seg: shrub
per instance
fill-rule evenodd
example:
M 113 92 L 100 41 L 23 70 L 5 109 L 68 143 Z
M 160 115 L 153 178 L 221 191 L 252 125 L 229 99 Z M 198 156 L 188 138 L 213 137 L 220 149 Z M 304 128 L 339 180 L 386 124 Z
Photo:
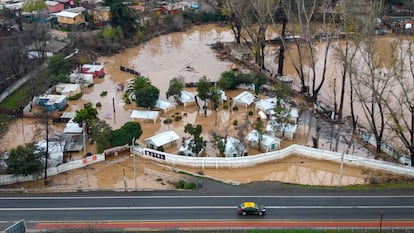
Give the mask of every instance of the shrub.
M 102 97 L 107 95 L 107 91 L 103 91 L 100 95 Z
M 73 96 L 69 97 L 69 100 L 75 100 L 79 99 L 82 95 L 82 93 L 79 93 Z
M 97 102 L 96 105 L 96 107 L 101 107 L 102 106 L 101 102 Z
M 175 121 L 179 121 L 183 118 L 180 116 L 176 116 L 175 119 Z
M 236 119 L 232 121 L 234 122 L 232 124 L 236 126 L 237 124 L 238 126 L 238 120 Z
M 187 182 L 184 180 L 179 180 L 179 181 L 175 183 L 175 187 L 178 189 L 194 189 L 196 188 L 196 184 L 193 182 Z
M 170 118 L 168 118 L 163 121 L 164 124 L 168 124 L 172 123 L 172 119 Z
M 223 109 L 228 109 L 229 107 L 229 105 L 228 104 L 224 104 L 223 107 Z
M 100 78 L 104 78 L 105 74 L 101 74 L 97 77 Z
M 236 106 L 234 106 L 233 109 L 233 111 L 238 111 L 238 107 Z
M 253 114 L 253 111 L 249 111 L 248 114 L 250 116 L 254 115 Z

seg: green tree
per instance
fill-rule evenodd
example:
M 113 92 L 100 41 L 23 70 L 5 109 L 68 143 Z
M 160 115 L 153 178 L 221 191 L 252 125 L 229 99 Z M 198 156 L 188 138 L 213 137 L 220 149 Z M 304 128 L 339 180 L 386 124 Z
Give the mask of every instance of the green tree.
M 137 76 L 137 77 L 129 82 L 126 88 L 126 94 L 128 94 L 129 98 L 133 100 L 136 100 L 135 92 L 144 88 L 151 86 L 152 84 L 150 79 L 143 76 Z
M 96 142 L 97 146 L 97 153 L 102 153 L 103 151 L 111 146 L 111 142 L 112 130 L 111 128 L 105 121 L 101 120 L 97 120 L 92 123 L 90 127 L 91 131 L 91 136 L 92 140 Z
M 119 129 L 112 131 L 112 135 L 110 140 L 113 147 L 118 146 L 120 146 L 132 144 L 132 141 L 134 138 L 137 139 L 141 136 L 143 131 L 142 130 L 140 123 L 136 122 L 127 122 Z
M 38 12 L 43 9 L 46 9 L 47 7 L 47 6 L 44 0 L 25 0 L 23 4 L 22 9 L 25 12 Z
M 49 76 L 53 84 L 56 84 L 60 82 L 67 82 L 68 80 L 67 74 L 69 73 L 70 69 L 69 63 L 68 62 L 64 57 L 62 54 L 58 54 L 48 58 L 47 64 L 47 68 Z
M 259 152 L 261 149 L 261 144 L 263 139 L 263 135 L 265 132 L 265 128 L 264 123 L 259 117 L 253 124 L 253 129 L 257 131 L 258 135 L 258 146 Z
M 167 99 L 171 96 L 175 97 L 173 98 L 178 98 L 181 96 L 181 92 L 184 88 L 184 81 L 182 77 L 177 77 L 179 78 L 173 78 L 170 82 L 168 90 L 166 93 L 166 97 Z
M 187 133 L 188 133 L 193 136 L 193 139 L 190 141 L 188 146 L 190 147 L 192 152 L 195 154 L 199 155 L 206 145 L 206 140 L 201 136 L 202 130 L 202 126 L 198 124 L 194 128 L 193 125 L 188 123 L 189 124 L 185 125 L 184 132 Z
M 84 108 L 76 111 L 76 114 L 73 120 L 78 123 L 81 124 L 85 122 L 89 124 L 91 124 L 97 117 L 98 112 L 97 112 L 96 108 L 93 107 L 92 103 L 89 102 L 89 103 L 84 104 Z
M 39 152 L 36 147 L 34 143 L 30 143 L 23 146 L 21 145 L 15 148 L 10 151 L 9 156 L 6 161 L 7 167 L 6 171 L 8 174 L 21 175 L 40 175 L 42 172 L 44 167 L 42 162 L 42 158 L 45 154 L 44 150 L 43 152 Z
M 204 101 L 204 111 L 206 117 L 207 115 L 207 101 L 205 100 L 209 99 L 210 94 L 209 96 L 210 89 L 212 86 L 210 82 L 205 75 L 203 77 L 199 79 L 199 81 L 197 85 L 198 97 L 202 100 Z
M 156 87 L 152 85 L 149 86 L 136 91 L 135 93 L 136 99 L 136 103 L 138 107 L 150 108 L 151 109 L 154 107 L 156 102 L 159 98 L 159 89 Z
M 262 74 L 256 74 L 255 76 L 254 74 L 254 78 L 255 94 L 258 95 L 259 93 L 260 87 L 264 85 L 265 83 L 266 85 L 266 79 L 264 75 Z
M 226 71 L 222 73 L 218 82 L 218 85 L 222 88 L 226 90 L 229 89 L 235 89 L 236 87 L 236 75 L 234 71 Z
M 128 38 L 132 38 L 137 33 L 139 26 L 139 20 L 136 20 L 140 17 L 139 16 L 135 11 L 128 6 L 125 1 L 117 0 L 106 0 L 104 4 L 110 7 L 111 17 L 111 25 L 116 28 L 117 27 L 121 27 L 125 37 Z

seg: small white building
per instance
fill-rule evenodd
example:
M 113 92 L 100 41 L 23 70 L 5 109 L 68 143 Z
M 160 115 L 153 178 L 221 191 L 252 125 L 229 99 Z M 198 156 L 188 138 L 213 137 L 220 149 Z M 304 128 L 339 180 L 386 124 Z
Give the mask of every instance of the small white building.
M 63 163 L 64 150 L 65 146 L 65 142 L 64 140 L 60 141 L 52 141 L 46 142 L 46 140 L 42 140 L 42 141 L 36 143 L 36 145 L 38 152 L 42 151 L 46 151 L 46 148 L 48 148 L 48 167 L 55 167 Z
M 225 140 L 225 148 L 224 153 L 223 153 L 225 157 L 236 157 L 243 156 L 246 152 L 246 150 L 243 144 L 239 139 L 229 136 L 226 138 L 222 140 Z
M 285 124 L 283 125 L 273 120 L 271 122 L 270 120 L 266 126 L 266 132 L 273 136 L 284 138 L 291 140 L 292 140 L 295 135 L 297 129 L 297 125 L 295 124 Z
M 156 149 L 162 146 L 163 147 L 168 147 L 172 146 L 176 144 L 178 139 L 180 139 L 180 137 L 173 131 L 165 131 L 145 139 L 146 146 L 150 148 L 151 149 Z
M 262 134 L 262 137 L 260 143 L 260 151 L 264 152 L 268 152 L 273 151 L 280 149 L 280 143 L 282 140 L 278 138 L 271 135 L 266 134 Z M 246 139 L 253 148 L 259 149 L 259 134 L 257 130 L 252 130 L 246 137 Z
M 74 72 L 69 75 L 69 79 L 71 83 L 78 84 L 79 84 L 83 87 L 87 87 L 93 84 L 93 74 L 80 73 Z
M 256 110 L 260 110 L 264 112 L 265 113 L 269 113 L 269 111 L 274 109 L 276 107 L 277 103 L 277 99 L 275 96 L 274 98 L 270 98 L 262 99 L 256 102 L 255 105 L 256 105 L 255 108 Z
M 234 106 L 239 105 L 244 105 L 246 107 L 250 106 L 253 102 L 255 102 L 257 98 L 256 95 L 253 94 L 247 91 L 244 91 L 235 97 L 233 99 Z
M 159 98 L 156 102 L 154 107 L 159 109 L 163 111 L 164 113 L 171 110 L 176 109 L 176 104 L 170 101 L 164 100 L 160 100 Z
M 159 116 L 159 111 L 140 110 L 133 110 L 131 114 L 131 118 L 134 120 L 136 119 L 153 120 L 155 124 Z
M 56 92 L 60 94 L 69 98 L 76 95 L 81 93 L 81 87 L 79 84 L 65 83 L 60 83 L 55 86 Z
M 181 94 L 178 100 L 179 102 L 185 106 L 186 106 L 192 103 L 195 103 L 195 94 L 192 93 L 187 91 L 181 91 Z

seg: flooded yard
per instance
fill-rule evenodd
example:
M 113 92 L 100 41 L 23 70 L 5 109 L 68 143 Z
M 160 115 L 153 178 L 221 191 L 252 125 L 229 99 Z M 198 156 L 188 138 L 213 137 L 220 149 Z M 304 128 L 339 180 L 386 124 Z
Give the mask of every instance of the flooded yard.
M 120 127 L 125 123 L 131 120 L 131 111 L 137 109 L 134 103 L 126 105 L 122 98 L 124 94 L 116 87 L 125 85 L 135 76 L 120 70 L 120 65 L 140 72 L 144 76 L 149 78 L 156 87 L 160 89 L 160 99 L 164 99 L 170 80 L 176 77 L 183 77 L 186 82 L 197 82 L 201 77 L 205 76 L 212 81 L 217 81 L 223 72 L 230 69 L 233 64 L 219 59 L 209 45 L 218 41 L 224 42 L 233 41 L 233 36 L 228 28 L 211 25 L 195 26 L 190 31 L 168 34 L 151 40 L 142 45 L 132 48 L 114 56 L 98 58 L 98 62 L 104 65 L 106 74 L 104 78 L 94 80 L 94 85 L 83 90 L 84 94 L 80 100 L 70 101 L 67 111 L 75 111 L 82 108 L 84 103 L 90 102 L 94 105 L 99 102 L 103 105 L 97 109 L 99 118 L 105 120 L 114 130 Z M 261 165 L 257 168 L 235 169 L 206 169 L 202 173 L 219 178 L 232 180 L 242 183 L 264 180 L 314 185 L 335 185 L 338 179 L 339 164 L 327 161 L 319 160 L 303 162 L 303 158 L 294 156 L 285 160 Z M 203 131 L 202 136 L 210 142 L 210 137 L 209 132 L 214 131 L 224 134 L 235 135 L 238 127 L 233 125 L 234 119 L 241 123 L 246 119 L 252 123 L 258 116 L 254 104 L 248 107 L 240 106 L 238 111 L 232 111 L 220 105 L 218 112 L 207 110 L 207 117 L 196 105 L 180 106 L 166 113 L 161 113 L 158 121 L 139 121 L 144 132 L 138 140 L 142 145 L 143 139 L 167 130 L 173 130 L 181 137 L 189 137 L 184 131 L 185 124 L 201 124 Z M 120 188 L 126 186 L 131 187 L 134 182 L 131 157 L 127 155 L 112 158 L 107 161 L 50 178 L 49 187 Z M 33 119 L 18 119 L 11 127 L 9 132 L 0 141 L 0 149 L 5 150 L 13 148 L 20 144 L 44 137 L 44 130 L 36 130 L 37 126 L 44 129 L 44 122 Z M 140 158 L 137 162 L 138 168 L 137 176 L 139 188 L 156 187 L 170 187 L 166 181 L 181 176 L 169 173 L 151 161 Z M 282 149 L 294 143 L 311 147 L 312 125 L 316 124 L 305 102 L 303 112 L 299 119 L 297 132 L 293 140 L 284 140 L 281 145 Z M 366 183 L 368 178 L 365 170 L 357 168 L 345 167 L 342 185 Z M 325 128 L 321 136 L 320 149 L 332 150 L 334 142 Z M 368 157 L 368 152 L 361 146 L 356 145 L 353 154 Z M 51 122 L 51 132 L 63 132 L 64 124 Z M 217 156 L 217 150 L 209 143 L 204 156 Z M 163 124 L 164 120 L 176 115 L 182 116 L 181 120 L 174 121 L 170 124 Z M 227 98 L 234 97 L 243 90 L 226 91 Z M 83 157 L 83 152 L 71 154 L 71 159 L 78 159 Z M 250 147 L 247 153 L 252 156 L 260 152 Z M 87 144 L 87 152 L 95 153 L 95 148 Z M 171 148 L 167 151 L 175 153 L 180 145 L 180 141 L 176 147 Z M 42 186 L 41 181 L 36 185 L 35 182 L 28 186 Z M 195 88 L 189 88 L 189 92 L 196 92 Z M 105 97 L 100 95 L 104 91 L 108 93 Z M 252 116 L 247 115 L 249 111 L 255 112 Z M 164 181 L 156 182 L 160 176 Z M 200 171 L 196 169 L 187 169 L 196 172 Z M 298 104 L 303 100 L 297 99 Z

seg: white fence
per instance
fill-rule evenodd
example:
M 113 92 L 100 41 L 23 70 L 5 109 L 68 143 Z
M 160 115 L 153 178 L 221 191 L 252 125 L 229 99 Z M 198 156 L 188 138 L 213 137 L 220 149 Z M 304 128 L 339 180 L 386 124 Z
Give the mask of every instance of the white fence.
M 70 170 L 76 169 L 105 160 L 105 158 L 104 154 L 99 154 L 95 155 L 89 156 L 81 160 L 77 160 L 62 164 L 56 167 L 52 167 L 47 169 L 47 172 L 48 176 L 56 175 Z M 0 175 L 0 184 L 3 185 L 31 181 L 43 178 L 43 175 L 35 176 L 30 175 L 28 176 L 3 175 Z
M 133 152 L 145 158 L 149 158 L 154 160 L 172 165 L 178 165 L 202 168 L 232 168 L 249 167 L 268 162 L 269 161 L 281 160 L 291 155 L 297 155 L 317 159 L 328 160 L 334 162 L 341 163 L 341 159 L 344 164 L 350 166 L 371 168 L 398 174 L 414 177 L 414 168 L 408 166 L 372 159 L 334 152 L 327 151 L 298 145 L 293 145 L 286 148 L 276 151 L 251 156 L 237 157 L 191 157 L 171 154 L 141 147 L 135 147 Z

